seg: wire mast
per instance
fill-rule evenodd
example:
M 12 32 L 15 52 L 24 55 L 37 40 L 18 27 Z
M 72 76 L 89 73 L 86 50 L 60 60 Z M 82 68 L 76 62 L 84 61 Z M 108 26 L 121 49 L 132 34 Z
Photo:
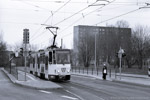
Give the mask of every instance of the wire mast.
M 55 41 L 57 36 L 57 30 L 60 28 L 56 27 L 51 27 L 53 26 L 49 27 L 46 27 L 46 29 L 48 29 L 54 36 L 53 40 L 53 44 L 50 46 L 53 48 L 58 46 L 55 45 Z M 55 33 L 53 30 L 52 32 L 52 29 L 56 29 Z

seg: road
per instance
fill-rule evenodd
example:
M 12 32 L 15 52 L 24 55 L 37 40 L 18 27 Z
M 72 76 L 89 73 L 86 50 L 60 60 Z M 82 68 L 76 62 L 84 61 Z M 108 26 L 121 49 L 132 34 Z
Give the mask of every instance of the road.
M 57 92 L 60 91 L 64 91 L 62 90 L 41 90 L 22 87 L 14 84 L 10 81 L 4 72 L 0 70 L 0 100 L 78 100 L 75 96 L 69 93 L 65 92 Z
M 141 86 L 137 86 L 132 84 L 128 84 L 115 82 L 100 80 L 93 78 L 72 75 L 72 77 L 70 81 L 66 82 L 58 82 L 56 83 L 60 85 L 65 88 L 62 89 L 48 90 L 41 90 L 22 87 L 14 84 L 10 81 L 4 73 L 0 70 L 0 100 L 150 100 L 150 94 L 149 96 L 150 91 L 150 87 Z
M 150 100 L 150 94 L 149 96 L 150 91 L 150 87 L 140 86 L 136 86 L 132 84 L 126 84 L 108 81 L 99 80 L 92 78 L 83 77 L 79 76 L 74 76 L 73 74 L 71 81 L 69 82 L 63 82 L 59 84 L 63 86 L 65 91 L 68 91 L 76 95 L 82 100 Z

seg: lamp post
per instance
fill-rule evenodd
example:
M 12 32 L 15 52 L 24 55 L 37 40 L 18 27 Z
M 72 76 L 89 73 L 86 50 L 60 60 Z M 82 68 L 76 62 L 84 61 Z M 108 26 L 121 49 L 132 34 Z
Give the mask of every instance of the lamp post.
M 123 55 L 124 51 L 120 46 L 120 49 L 118 53 L 119 60 L 120 62 L 119 61 L 120 69 L 120 81 L 121 79 L 121 69 L 122 65 L 121 67 L 122 63 L 121 65 L 122 57 L 122 53 Z
M 96 31 L 95 33 L 95 71 L 96 69 Z
M 89 4 L 89 8 L 91 6 L 105 6 L 105 4 L 94 4 L 100 1 L 104 1 L 109 3 L 109 1 L 107 0 L 97 0 L 96 2 L 90 5 Z M 96 55 L 96 44 L 97 46 L 96 41 L 96 32 L 95 35 L 95 65 L 94 63 L 95 67 L 95 71 L 96 69 L 96 58 L 97 60 Z

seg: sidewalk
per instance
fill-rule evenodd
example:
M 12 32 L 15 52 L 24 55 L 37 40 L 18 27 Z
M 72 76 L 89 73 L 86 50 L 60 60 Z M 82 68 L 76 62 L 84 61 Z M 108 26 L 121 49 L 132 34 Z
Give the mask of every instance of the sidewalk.
M 17 80 L 14 76 L 10 74 L 3 68 L 0 69 L 9 77 L 9 78 L 12 82 L 18 85 L 31 88 L 40 89 L 57 89 L 62 88 L 62 87 L 55 83 L 47 80 L 38 79 L 40 78 L 33 76 L 32 74 L 28 74 L 27 72 L 27 80 L 26 81 L 22 80 Z M 24 72 L 19 71 L 18 77 L 20 77 L 24 78 L 25 77 L 23 73 Z
M 131 84 L 139 85 L 146 86 L 150 86 L 150 77 L 147 76 L 149 75 L 142 75 L 128 74 L 121 74 L 121 80 L 120 78 L 120 74 L 118 73 L 117 73 L 115 78 L 115 73 L 112 73 L 110 78 L 110 74 L 109 76 L 108 74 L 106 80 L 116 82 L 126 83 Z M 97 74 L 92 74 L 94 75 L 88 74 L 78 73 L 72 72 L 72 75 L 78 75 L 86 77 L 91 77 L 97 79 L 103 80 L 102 77 L 102 73 L 99 73 L 97 77 Z

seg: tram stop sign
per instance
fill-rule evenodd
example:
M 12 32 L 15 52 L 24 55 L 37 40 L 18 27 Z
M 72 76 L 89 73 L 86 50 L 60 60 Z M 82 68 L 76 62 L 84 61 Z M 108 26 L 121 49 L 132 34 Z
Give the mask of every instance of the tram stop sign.
M 15 57 L 18 57 L 19 56 L 18 52 L 15 52 Z
M 118 56 L 121 60 L 122 56 L 123 52 L 124 54 L 124 50 L 120 48 L 120 49 L 118 53 Z

